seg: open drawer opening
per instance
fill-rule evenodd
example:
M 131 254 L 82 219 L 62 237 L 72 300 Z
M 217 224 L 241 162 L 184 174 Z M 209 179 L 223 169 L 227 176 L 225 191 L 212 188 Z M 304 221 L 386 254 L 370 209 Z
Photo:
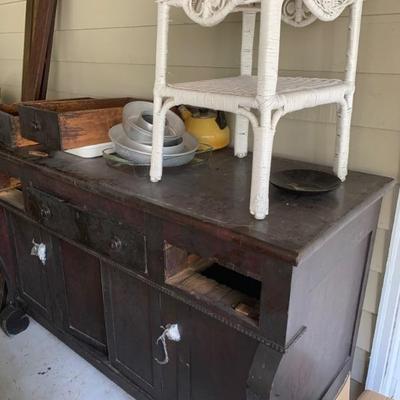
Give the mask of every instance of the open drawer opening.
M 211 303 L 239 317 L 247 320 L 253 324 L 258 324 L 260 310 L 261 282 L 232 270 L 220 264 L 215 260 L 201 257 L 169 244 L 165 244 L 165 279 L 167 284 L 178 288 L 196 297 Z
M 0 200 L 5 202 L 19 209 L 24 210 L 24 201 L 21 182 L 20 178 L 12 177 L 0 171 Z

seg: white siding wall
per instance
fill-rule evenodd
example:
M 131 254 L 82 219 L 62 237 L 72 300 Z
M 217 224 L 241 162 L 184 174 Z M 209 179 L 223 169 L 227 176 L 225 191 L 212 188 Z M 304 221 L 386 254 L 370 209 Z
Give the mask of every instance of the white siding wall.
M 49 97 L 96 96 L 151 96 L 154 73 L 156 8 L 154 0 L 59 0 L 59 7 L 49 85 Z M 365 5 L 357 83 L 358 87 L 355 105 L 350 156 L 350 168 L 400 178 L 400 0 L 366 0 Z M 241 25 L 238 16 L 233 16 L 218 27 L 206 29 L 194 25 L 180 12 L 173 12 L 169 60 L 171 81 L 227 76 L 238 73 Z M 318 23 L 300 30 L 283 26 L 281 66 L 282 74 L 293 75 L 338 77 L 343 69 L 347 17 L 343 16 L 333 23 Z M 331 163 L 334 149 L 335 129 L 335 107 L 323 107 L 292 114 L 279 124 L 275 150 L 276 154 L 327 164 Z M 393 193 L 385 198 L 374 252 L 353 372 L 355 378 L 361 382 L 364 378 L 374 330 L 393 209 Z M 0 85 L 4 102 L 17 100 L 20 93 L 23 49 L 25 0 L 0 0 Z

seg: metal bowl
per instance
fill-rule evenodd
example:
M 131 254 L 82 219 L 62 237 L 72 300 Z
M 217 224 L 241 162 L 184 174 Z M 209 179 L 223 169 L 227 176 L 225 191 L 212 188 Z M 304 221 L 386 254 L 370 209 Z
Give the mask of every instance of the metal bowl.
M 140 150 L 136 147 L 132 147 L 132 141 L 127 137 L 123 128 L 122 123 L 110 129 L 109 134 L 111 141 L 114 143 L 115 151 L 118 155 L 139 165 L 150 165 L 151 159 L 151 152 Z M 199 145 L 196 139 L 187 133 L 183 134 L 183 149 L 180 153 L 172 154 L 168 154 L 164 151 L 169 147 L 163 147 L 163 166 L 170 167 L 183 165 L 189 163 L 194 157 Z
M 124 127 L 125 132 L 130 139 L 138 143 L 146 145 L 152 145 L 152 132 L 147 131 L 132 122 L 128 130 Z M 169 146 L 178 145 L 182 140 L 182 134 L 176 136 L 171 130 L 169 127 L 165 127 L 164 146 Z
M 152 150 L 152 144 L 147 144 L 141 143 L 135 140 L 132 140 L 130 137 L 126 136 L 124 140 L 125 145 L 130 148 L 136 150 L 146 153 L 151 154 Z M 163 153 L 169 155 L 178 154 L 184 151 L 185 145 L 184 147 L 183 138 L 181 137 L 177 143 L 173 144 L 169 143 L 163 147 Z M 121 124 L 116 126 L 125 134 L 127 133 L 124 130 Z
M 138 126 L 146 131 L 151 132 L 152 132 L 153 128 L 153 112 L 147 111 L 143 111 L 137 119 L 136 124 Z M 165 126 L 167 127 L 167 122 L 166 120 Z
M 127 103 L 123 110 L 123 127 L 128 137 L 134 141 L 149 145 L 152 144 L 152 135 L 153 125 L 152 121 L 153 111 L 153 103 L 140 101 Z M 185 131 L 185 126 L 183 122 L 176 114 L 171 111 L 168 111 L 166 117 L 166 121 L 164 137 L 164 145 L 175 141 L 183 135 Z

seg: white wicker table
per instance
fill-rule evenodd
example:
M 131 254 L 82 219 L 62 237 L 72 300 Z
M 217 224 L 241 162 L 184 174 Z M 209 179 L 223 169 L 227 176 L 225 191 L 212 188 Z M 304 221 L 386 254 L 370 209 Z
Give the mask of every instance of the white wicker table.
M 349 152 L 350 130 L 354 92 L 363 0 L 162 0 L 158 0 L 158 26 L 156 72 L 154 92 L 154 120 L 153 149 L 150 176 L 153 183 L 162 179 L 162 156 L 164 135 L 165 117 L 167 110 L 178 104 L 184 104 L 221 110 L 236 113 L 235 140 L 235 156 L 246 157 L 248 150 L 248 134 L 250 121 L 254 132 L 253 166 L 250 211 L 257 219 L 264 219 L 269 212 L 269 187 L 270 169 L 274 137 L 277 125 L 282 116 L 291 112 L 327 104 L 337 104 L 337 142 L 333 170 L 342 181 L 346 179 Z M 173 84 L 167 84 L 167 67 L 169 12 L 171 6 L 182 7 L 188 16 L 195 22 L 204 26 L 213 26 L 223 21 L 226 16 L 233 12 L 243 12 L 241 67 L 241 75 L 237 77 Z M 348 5 L 350 8 L 349 27 L 346 68 L 343 80 L 331 80 L 327 79 L 278 77 L 281 20 L 297 27 L 303 27 L 318 19 L 329 21 L 336 19 Z M 252 76 L 253 62 L 253 51 L 256 16 L 257 12 L 261 13 L 260 33 L 258 61 L 258 76 Z

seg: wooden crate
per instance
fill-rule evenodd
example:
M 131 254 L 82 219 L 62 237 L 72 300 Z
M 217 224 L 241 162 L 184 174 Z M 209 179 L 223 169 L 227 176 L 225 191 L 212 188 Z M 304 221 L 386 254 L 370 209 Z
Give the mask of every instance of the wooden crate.
M 21 130 L 23 137 L 45 145 L 48 150 L 66 150 L 91 145 L 108 142 L 109 140 L 108 132 L 111 127 L 121 122 L 123 106 L 134 99 L 128 98 L 116 98 L 112 99 L 85 99 L 57 102 L 53 102 L 45 104 L 22 104 L 18 107 L 20 116 Z
M 53 104 L 57 104 L 61 102 L 69 101 L 73 100 L 90 99 L 89 96 L 77 99 L 44 100 L 24 102 L 23 103 L 5 104 L 0 104 L 0 143 L 8 147 L 14 148 L 19 147 L 23 147 L 37 144 L 37 142 L 24 138 L 21 133 L 19 111 L 18 109 L 21 104 L 33 106 L 41 106 Z
M 10 105 L 0 104 L 0 143 L 6 146 L 11 148 L 28 146 L 35 144 L 35 143 L 27 139 L 23 138 L 21 134 L 19 117 L 18 112 L 17 105 L 15 104 Z

